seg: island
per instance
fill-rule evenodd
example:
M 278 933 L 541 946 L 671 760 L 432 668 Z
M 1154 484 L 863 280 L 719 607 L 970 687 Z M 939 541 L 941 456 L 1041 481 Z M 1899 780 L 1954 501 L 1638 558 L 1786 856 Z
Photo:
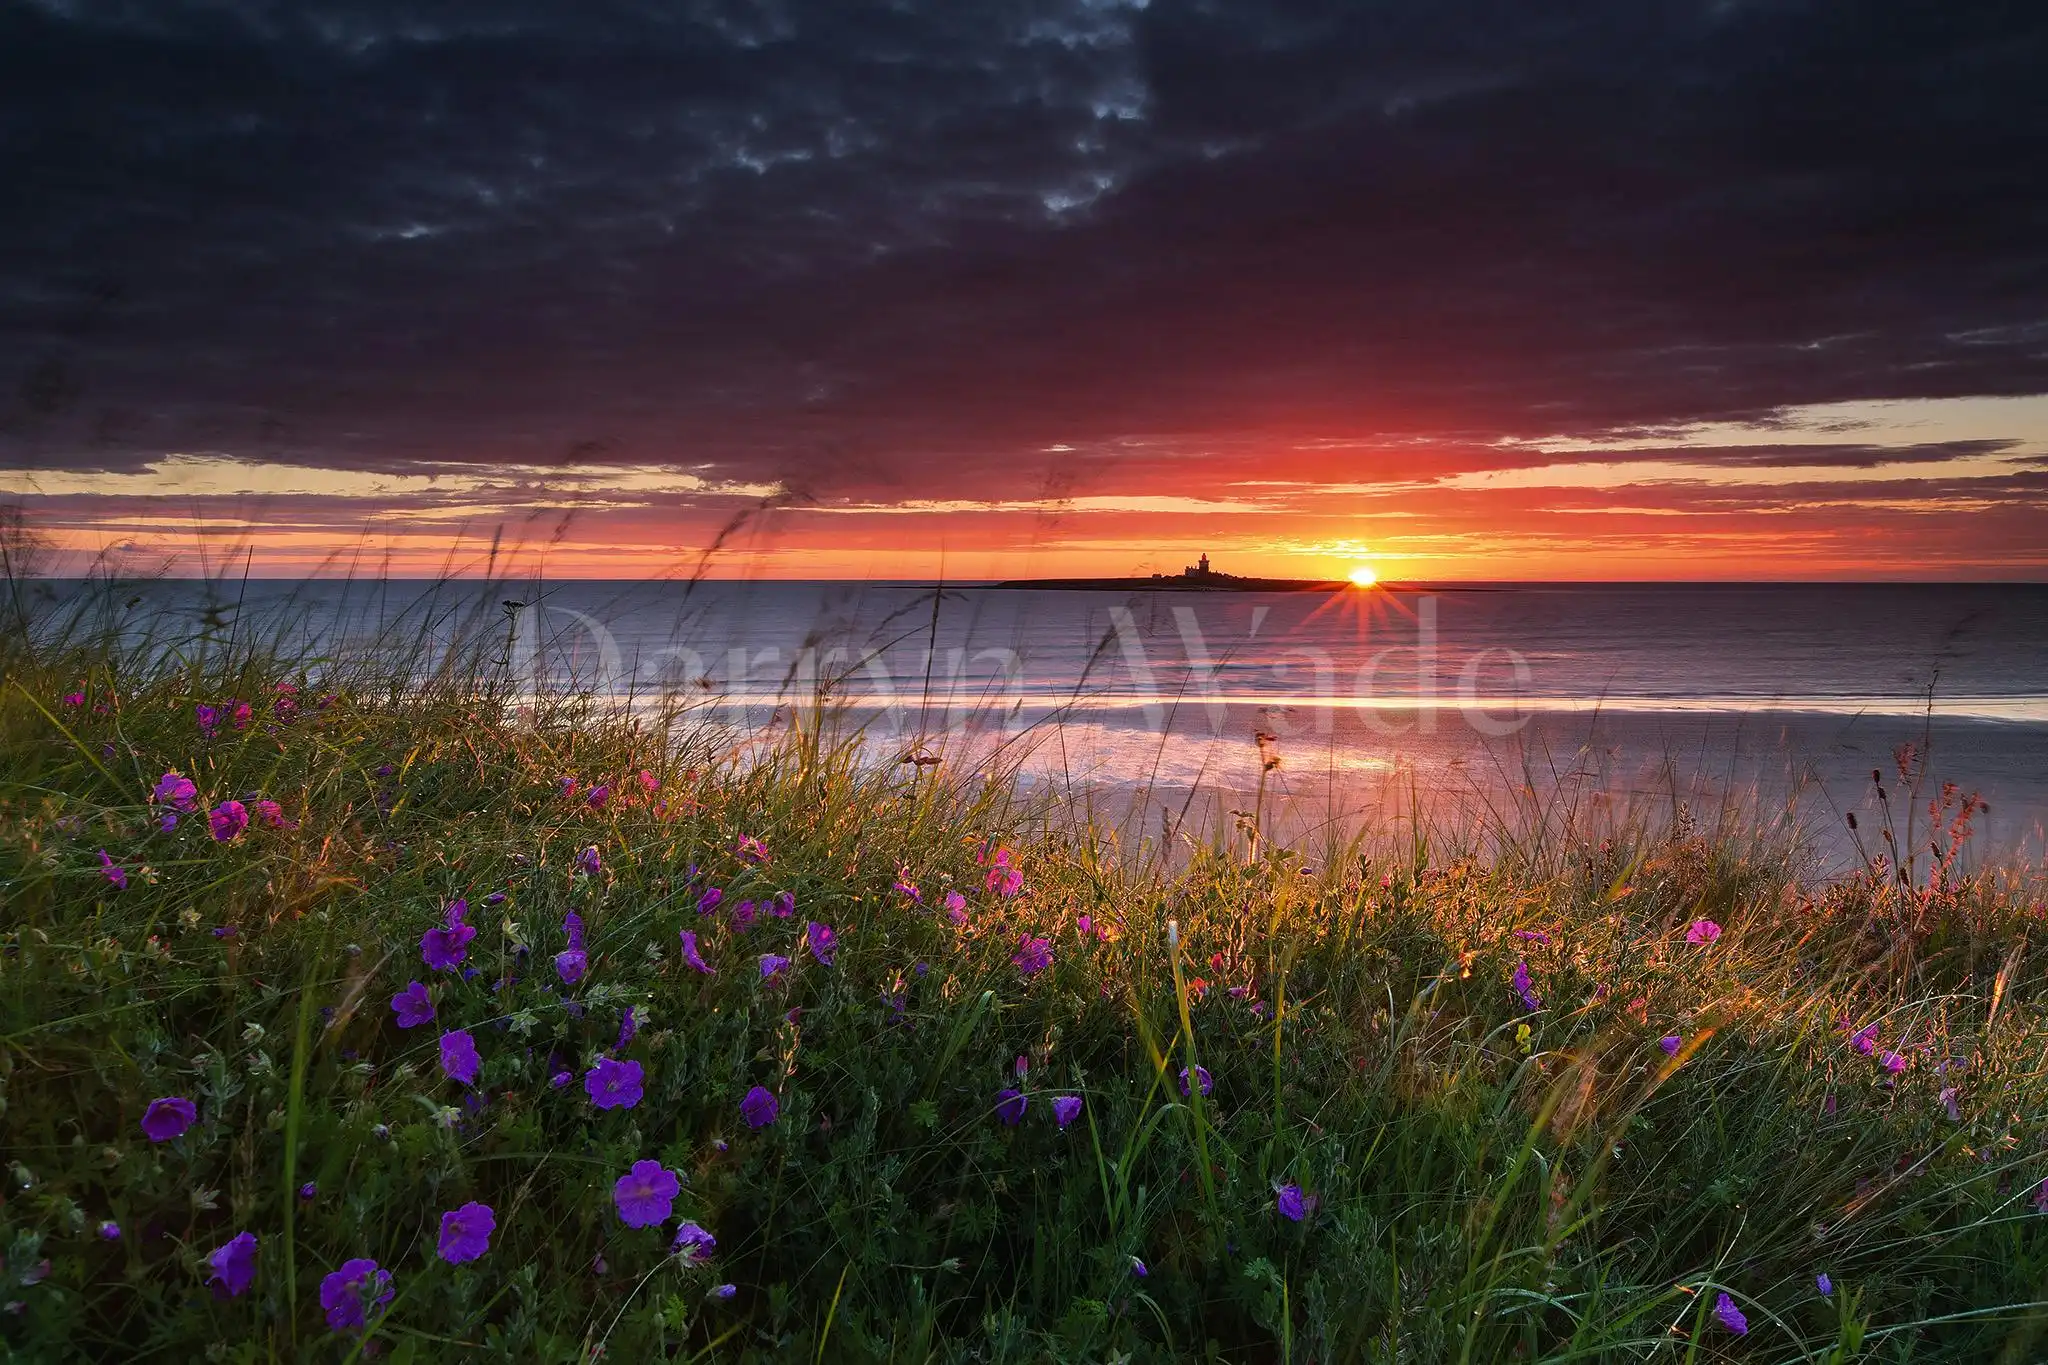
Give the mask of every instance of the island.
M 1151 591 L 1224 593 L 1281 592 L 1335 592 L 1356 586 L 1347 580 L 1309 580 L 1245 577 L 1214 570 L 1205 552 L 1195 565 L 1186 566 L 1179 575 L 1159 574 L 1137 577 L 1020 579 L 996 582 L 980 586 L 1004 590 Z

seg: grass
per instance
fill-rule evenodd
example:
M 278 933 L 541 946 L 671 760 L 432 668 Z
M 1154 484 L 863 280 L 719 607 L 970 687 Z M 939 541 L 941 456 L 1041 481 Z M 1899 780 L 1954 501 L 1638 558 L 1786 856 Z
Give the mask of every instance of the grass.
M 572 694 L 518 698 L 478 649 L 371 648 L 286 660 L 229 631 L 176 640 L 77 623 L 0 644 L 0 1148 L 0 1340 L 11 1359 L 673 1361 L 2026 1361 L 2048 1349 L 2048 1219 L 2035 1206 L 2047 1170 L 2048 1006 L 2028 942 L 2041 917 L 2036 874 L 1945 857 L 1818 882 L 1797 845 L 1750 828 L 1674 821 L 1455 830 L 1291 849 L 1240 821 L 1169 847 L 1022 797 L 1007 774 L 876 764 L 828 709 L 740 743 L 673 699 L 612 711 Z M 322 1280 L 361 1256 L 391 1273 L 394 1293 L 365 1331 L 329 1330 Z M 672 1215 L 661 1227 L 625 1227 L 611 1190 L 643 1158 L 681 1177 Z M 488 1253 L 456 1266 L 437 1256 L 441 1214 L 474 1200 L 496 1214 Z M 233 1298 L 209 1293 L 206 1255 L 243 1230 L 259 1239 L 253 1285 Z M 632 1108 L 596 1109 L 581 1079 L 606 1054 L 641 1064 L 645 1095 Z M 476 932 L 460 970 L 430 971 L 420 941 L 459 897 Z M 228 799 L 277 801 L 280 821 L 216 841 L 204 810 Z M 189 1132 L 153 1143 L 140 1125 L 148 1101 L 175 1094 L 197 1106 Z M 166 834 L 152 791 L 167 770 L 194 781 L 200 804 Z M 437 1039 L 463 1029 L 483 1057 L 473 1086 L 443 1076 Z M 435 1022 L 401 1030 L 387 1001 L 414 979 L 431 987 Z M 554 969 L 571 911 L 586 925 L 588 970 L 572 987 Z M 701 1264 L 668 1253 L 684 1219 L 717 1237 Z M 752 1129 L 739 1104 L 756 1085 L 777 1096 L 777 1119 Z M 1023 936 L 1049 939 L 1052 965 L 1027 976 L 1015 962 Z M 830 965 L 805 949 L 810 921 L 837 931 Z M 1015 895 L 989 884 L 999 850 L 1024 877 Z M 709 975 L 685 964 L 679 931 L 695 931 Z M 1724 1292 L 1749 1324 L 1740 1336 L 1715 1317 Z M 1312 1206 L 1298 1223 L 1278 1212 L 1286 1185 Z M 1005 1089 L 1026 1096 L 1021 1123 L 999 1117 Z M 1085 1101 L 1063 1129 L 1051 1101 Z M 1533 1008 L 1510 985 L 1526 963 Z M 763 953 L 792 963 L 764 982 Z

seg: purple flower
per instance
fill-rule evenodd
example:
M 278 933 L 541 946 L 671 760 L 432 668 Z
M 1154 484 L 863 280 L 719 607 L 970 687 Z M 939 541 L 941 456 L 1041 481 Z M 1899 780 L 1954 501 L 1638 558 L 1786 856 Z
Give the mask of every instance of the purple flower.
M 809 950 L 817 961 L 826 966 L 833 965 L 836 952 L 837 936 L 829 926 L 818 922 L 807 922 L 805 937 Z
M 791 959 L 786 956 L 771 953 L 762 955 L 759 960 L 760 977 L 765 980 L 772 978 L 790 965 Z
M 1882 1068 L 1888 1073 L 1895 1075 L 1902 1073 L 1907 1068 L 1907 1058 L 1899 1052 L 1887 1050 L 1880 1055 L 1879 1062 Z
M 160 818 L 159 823 L 159 830 L 163 833 L 172 833 L 178 826 L 178 815 L 166 811 Z
M 621 1221 L 634 1228 L 660 1225 L 670 1214 L 680 1183 L 676 1175 L 654 1160 L 643 1159 L 635 1162 L 628 1173 L 615 1183 L 613 1199 Z
M 181 810 L 191 810 L 196 803 L 197 789 L 194 783 L 173 770 L 163 773 L 152 793 L 154 800 Z
M 209 822 L 212 836 L 216 842 L 229 842 L 240 836 L 248 827 L 249 817 L 246 807 L 239 801 L 229 799 L 217 804 L 209 814 Z
M 251 803 L 255 814 L 269 828 L 284 828 L 286 824 L 284 819 L 281 805 L 277 801 L 266 799 L 259 799 Z
M 103 1220 L 96 1228 L 97 1235 L 104 1241 L 118 1241 L 121 1236 L 121 1229 L 118 1223 L 112 1220 Z
M 1850 1047 L 1860 1055 L 1868 1056 L 1873 1053 L 1879 1033 L 1879 1024 L 1873 1023 L 1854 1034 L 1850 1040 Z
M 242 729 L 247 725 L 252 716 L 252 708 L 250 704 L 239 699 L 230 701 L 230 714 L 233 727 L 237 729 Z
M 1830 1277 L 1825 1273 L 1819 1273 L 1815 1280 L 1816 1288 L 1823 1297 L 1831 1297 L 1834 1287 Z
M 1023 976 L 1028 977 L 1050 966 L 1052 961 L 1050 939 L 1028 935 L 1020 937 L 1020 947 L 1011 960 Z
M 893 889 L 914 903 L 922 904 L 922 895 L 920 889 L 907 879 L 907 872 L 899 872 L 893 884 Z
M 1082 1097 L 1073 1095 L 1061 1095 L 1053 1098 L 1051 1102 L 1052 1111 L 1058 1127 L 1064 1130 L 1081 1112 L 1084 1104 Z
M 628 1046 L 637 1035 L 641 1021 L 642 1008 L 636 1005 L 628 1008 L 623 1014 L 615 1050 L 622 1050 Z
M 1141 1259 L 1135 1256 L 1130 1256 L 1129 1260 L 1132 1274 L 1138 1278 L 1145 1278 L 1149 1276 L 1149 1269 Z
M 643 1096 L 643 1068 L 638 1061 L 621 1061 L 608 1057 L 599 1059 L 585 1075 L 584 1084 L 587 1094 L 597 1108 L 605 1110 L 636 1107 Z
M 81 691 L 75 691 L 65 694 L 62 698 L 63 704 L 68 707 L 82 707 L 85 702 L 85 694 Z
M 605 805 L 610 795 L 610 789 L 608 785 L 600 784 L 591 788 L 587 794 L 585 799 L 588 806 L 594 809 L 601 808 Z
M 1275 1186 L 1275 1205 L 1278 1213 L 1290 1221 L 1299 1223 L 1314 1210 L 1317 1201 L 1314 1195 L 1305 1195 L 1297 1184 L 1284 1184 Z
M 98 856 L 101 862 L 103 875 L 117 890 L 126 890 L 128 882 L 125 871 L 114 862 L 105 849 L 99 849 Z
M 444 926 L 426 931 L 421 940 L 422 961 L 432 970 L 452 970 L 460 966 L 466 957 L 468 944 L 476 937 L 476 929 L 463 921 L 467 910 L 466 900 L 457 899 L 446 908 Z
M 789 918 L 793 915 L 796 903 L 794 894 L 786 890 L 777 893 L 769 904 L 769 913 L 778 918 Z
M 467 1030 L 455 1030 L 444 1033 L 439 1040 L 440 1062 L 444 1075 L 466 1086 L 473 1085 L 480 1063 L 480 1059 L 473 1036 Z
M 774 1094 L 762 1086 L 756 1085 L 747 1092 L 740 1105 L 742 1115 L 751 1129 L 758 1129 L 774 1122 L 779 1115 L 779 1104 Z
M 713 975 L 713 971 L 704 960 L 699 950 L 697 934 L 693 931 L 683 929 L 679 935 L 683 960 L 688 966 L 701 973 Z
M 587 955 L 582 949 L 571 948 L 555 955 L 554 963 L 558 976 L 565 986 L 574 986 L 583 976 L 587 968 Z
M 370 1258 L 355 1258 L 344 1262 L 340 1268 L 324 1277 L 320 1289 L 320 1300 L 330 1329 L 337 1331 L 353 1328 L 360 1329 L 367 1325 L 367 1312 L 388 1303 L 393 1296 L 392 1277 Z
M 1018 1089 L 1006 1088 L 998 1093 L 995 1109 L 996 1116 L 1005 1126 L 1014 1126 L 1022 1121 L 1028 1105 L 1028 1097 Z
M 2044 1178 L 2038 1187 L 2030 1202 L 2037 1212 L 2048 1213 L 2048 1178 Z
M 308 1181 L 300 1186 L 298 1193 L 301 1200 L 310 1202 L 317 1197 L 318 1188 L 316 1181 Z
M 1541 1008 L 1540 998 L 1534 994 L 1527 962 L 1523 960 L 1518 962 L 1511 979 L 1511 987 L 1526 1009 L 1533 1011 Z
M 211 738 L 217 729 L 218 723 L 218 711 L 213 706 L 202 704 L 195 706 L 195 720 L 202 735 Z
M 573 1078 L 573 1074 L 567 1070 L 558 1070 L 551 1077 L 549 1082 L 550 1088 L 560 1089 L 568 1085 Z
M 1958 1100 L 1958 1090 L 1954 1087 L 1943 1087 L 1939 1094 L 1939 1100 L 1951 1122 L 1962 1122 L 1962 1117 Z
M 1669 1035 L 1659 1039 L 1659 1046 L 1668 1057 L 1676 1057 L 1682 1047 L 1682 1037 L 1678 1035 Z
M 697 1264 L 709 1257 L 716 1247 L 716 1239 L 710 1232 L 694 1222 L 685 1222 L 679 1228 L 671 1248 L 686 1264 Z
M 1748 1330 L 1748 1324 L 1745 1316 L 1726 1292 L 1720 1292 L 1716 1300 L 1713 1311 L 1715 1319 L 1725 1329 L 1734 1335 L 1745 1335 Z
M 731 912 L 732 923 L 738 931 L 745 932 L 751 928 L 758 916 L 754 901 L 740 901 Z
M 963 926 L 967 921 L 966 898 L 956 890 L 947 892 L 943 900 L 943 905 L 951 922 L 957 926 Z
M 575 857 L 574 866 L 576 870 L 589 875 L 597 875 L 601 870 L 601 859 L 599 851 L 595 846 L 587 846 Z
M 743 861 L 757 865 L 769 861 L 769 856 L 765 843 L 757 837 L 743 834 L 737 841 L 735 848 L 736 855 Z
M 140 1124 L 147 1137 L 153 1142 L 169 1141 L 183 1135 L 196 1120 L 197 1112 L 193 1101 L 181 1096 L 170 1096 L 152 1100 L 147 1106 Z
M 1207 1097 L 1213 1090 L 1213 1079 L 1209 1071 L 1198 1064 L 1193 1070 L 1194 1077 L 1202 1096 Z M 1184 1097 L 1190 1096 L 1190 1071 L 1184 1067 L 1179 1074 L 1180 1090 Z
M 714 1287 L 709 1293 L 708 1297 L 721 1301 L 728 1301 L 735 1297 L 737 1292 L 736 1284 L 725 1283 Z
M 1709 919 L 1701 919 L 1693 922 L 1687 929 L 1685 940 L 1688 944 L 1702 945 L 1714 943 L 1722 935 L 1722 927 L 1717 923 Z
M 700 894 L 695 907 L 700 916 L 709 914 L 719 906 L 724 898 L 722 889 L 714 886 L 708 888 Z
M 1513 931 L 1513 937 L 1526 941 L 1533 942 L 1541 946 L 1549 946 L 1552 942 L 1551 936 L 1542 930 L 1519 929 Z
M 397 1027 L 409 1029 L 431 1022 L 435 1016 L 434 1006 L 427 988 L 416 979 L 391 998 L 390 1004 L 396 1018 Z
M 489 1249 L 490 1239 L 496 1227 L 494 1211 L 487 1204 L 471 1201 L 452 1211 L 444 1212 L 441 1218 L 438 1251 L 441 1258 L 452 1265 L 480 1259 Z
M 254 1234 L 244 1230 L 210 1253 L 205 1259 L 211 1271 L 207 1281 L 215 1286 L 215 1297 L 228 1298 L 236 1297 L 249 1290 L 255 1277 L 258 1240 Z

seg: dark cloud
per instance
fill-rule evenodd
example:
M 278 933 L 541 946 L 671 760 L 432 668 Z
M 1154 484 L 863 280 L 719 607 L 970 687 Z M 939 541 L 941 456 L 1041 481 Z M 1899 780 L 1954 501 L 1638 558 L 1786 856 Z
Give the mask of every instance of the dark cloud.
M 2048 391 L 2048 10 L 1993 3 L 1592 3 L 1257 1 L 865 4 L 820 0 L 409 6 L 368 0 L 19 0 L 1 9 L 0 456 L 17 465 L 135 469 L 171 449 L 363 468 L 431 461 L 716 462 L 724 478 L 781 479 L 809 495 L 1028 491 L 1061 474 L 1043 448 L 1154 435 L 1185 451 L 1250 437 L 1444 431 L 1472 441 L 1753 416 L 1792 402 Z M 1847 448 L 1783 461 L 1882 464 L 1896 453 Z M 1769 465 L 1778 454 L 1703 457 Z

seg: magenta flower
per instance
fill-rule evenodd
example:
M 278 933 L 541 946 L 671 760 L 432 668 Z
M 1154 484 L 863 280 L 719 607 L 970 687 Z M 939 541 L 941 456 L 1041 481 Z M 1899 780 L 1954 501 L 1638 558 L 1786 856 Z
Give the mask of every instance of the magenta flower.
M 757 917 L 756 904 L 752 901 L 741 901 L 732 909 L 731 918 L 734 928 L 741 932 L 746 932 L 751 928 Z
M 85 703 L 85 695 L 83 691 L 73 691 L 63 695 L 62 700 L 63 704 L 68 707 L 82 707 Z
M 790 957 L 771 953 L 762 955 L 759 960 L 760 977 L 764 980 L 771 979 L 791 964 Z
M 476 929 L 463 921 L 467 910 L 467 900 L 457 899 L 446 907 L 444 926 L 426 931 L 421 940 L 422 961 L 432 970 L 453 970 L 460 966 L 466 957 L 468 944 L 476 937 Z
M 594 809 L 602 808 L 608 800 L 611 793 L 608 785 L 600 784 L 591 788 L 587 794 L 585 799 L 588 806 Z
M 439 1040 L 440 1062 L 444 1075 L 466 1086 L 473 1085 L 480 1065 L 480 1059 L 473 1036 L 466 1030 L 455 1030 L 444 1033 Z
M 195 721 L 203 736 L 211 739 L 217 730 L 219 717 L 218 711 L 211 705 L 200 704 L 195 707 Z
M 435 1011 L 428 989 L 416 979 L 391 998 L 390 1003 L 395 1016 L 397 1026 L 402 1029 L 409 1029 L 432 1022 L 435 1017 Z
M 166 811 L 160 818 L 159 825 L 160 832 L 168 834 L 174 832 L 178 824 L 178 815 Z
M 689 967 L 703 974 L 713 974 L 713 971 L 704 960 L 699 949 L 697 933 L 690 930 L 681 930 L 679 936 L 683 960 Z
M 913 883 L 908 880 L 906 872 L 899 872 L 893 884 L 893 889 L 914 903 L 922 904 L 922 897 L 920 889 Z
M 945 897 L 943 903 L 949 920 L 957 927 L 964 927 L 968 921 L 966 898 L 959 891 L 949 891 Z
M 1669 1035 L 1659 1039 L 1659 1046 L 1668 1057 L 1676 1057 L 1682 1046 L 1682 1037 L 1678 1035 Z
M 1051 945 L 1049 939 L 1027 935 L 1020 936 L 1020 947 L 1011 960 L 1023 976 L 1028 977 L 1050 966 L 1052 962 Z
M 805 938 L 809 951 L 822 965 L 833 966 L 836 953 L 837 936 L 829 926 L 815 921 L 807 922 Z
M 1869 1056 L 1874 1052 L 1877 1039 L 1879 1035 L 1879 1024 L 1873 1023 L 1854 1034 L 1850 1040 L 1850 1047 L 1860 1055 Z
M 794 893 L 785 890 L 777 893 L 769 904 L 769 913 L 778 918 L 789 918 L 793 916 L 796 903 Z
M 250 1289 L 255 1277 L 258 1238 L 253 1234 L 244 1230 L 207 1255 L 206 1262 L 211 1270 L 207 1283 L 215 1286 L 213 1292 L 217 1298 L 235 1298 Z
M 370 1258 L 355 1258 L 344 1262 L 340 1268 L 324 1277 L 320 1289 L 320 1299 L 330 1330 L 362 1329 L 367 1326 L 368 1315 L 393 1298 L 392 1277 Z
M 672 1251 L 687 1265 L 694 1265 L 706 1260 L 715 1249 L 716 1240 L 713 1234 L 694 1222 L 685 1222 L 679 1228 L 672 1245 Z
M 758 1129 L 774 1122 L 779 1115 L 779 1104 L 774 1094 L 762 1086 L 756 1085 L 747 1092 L 740 1105 L 742 1115 L 751 1129 Z
M 1888 1050 L 1879 1055 L 1879 1063 L 1886 1072 L 1893 1075 L 1901 1074 L 1907 1067 L 1907 1058 L 1899 1052 Z
M 736 855 L 743 861 L 757 865 L 770 861 L 765 843 L 757 837 L 743 834 L 737 841 L 735 848 Z
M 1052 1111 L 1058 1128 L 1065 1129 L 1082 1111 L 1084 1102 L 1082 1097 L 1073 1095 L 1061 1095 L 1053 1098 L 1051 1102 Z
M 444 1212 L 441 1218 L 438 1251 L 441 1258 L 452 1265 L 480 1259 L 489 1249 L 491 1236 L 496 1227 L 494 1211 L 487 1204 L 471 1201 L 452 1211 Z
M 1702 945 L 1714 943 L 1722 935 L 1722 927 L 1717 923 L 1709 919 L 1701 919 L 1693 922 L 1688 929 L 1684 940 L 1689 944 Z
M 1512 931 L 1513 937 L 1543 946 L 1549 946 L 1552 942 L 1551 936 L 1544 931 L 1527 929 L 1520 929 Z
M 644 792 L 650 795 L 659 789 L 659 780 L 651 771 L 643 769 L 637 775 Z
M 154 800 L 181 810 L 191 810 L 196 803 L 197 789 L 194 783 L 173 770 L 165 772 L 160 778 L 152 794 Z
M 584 1083 L 587 1094 L 597 1108 L 604 1110 L 635 1107 L 644 1095 L 644 1070 L 638 1061 L 622 1061 L 607 1057 L 599 1059 L 586 1073 Z
M 1533 992 L 1530 974 L 1526 961 L 1519 961 L 1511 978 L 1511 987 L 1526 1009 L 1533 1011 L 1541 1008 L 1540 998 Z
M 229 842 L 239 837 L 248 828 L 249 816 L 246 808 L 240 801 L 229 799 L 217 804 L 209 814 L 209 822 L 212 836 L 216 842 Z
M 255 816 L 270 828 L 285 828 L 286 824 L 280 803 L 267 799 L 259 799 L 251 803 Z
M 1197 1065 L 1193 1070 L 1195 1080 L 1198 1085 L 1202 1096 L 1207 1097 L 1213 1090 L 1213 1079 L 1210 1073 L 1205 1067 Z M 1190 1071 L 1184 1067 L 1179 1074 L 1180 1090 L 1184 1097 L 1190 1097 Z
M 127 886 L 127 877 L 125 872 L 110 856 L 104 849 L 99 849 L 98 856 L 101 862 L 103 876 L 118 890 L 125 890 Z
M 701 893 L 696 903 L 696 908 L 700 916 L 709 914 L 719 906 L 723 899 L 723 892 L 721 888 L 714 886 L 708 888 Z
M 1278 1213 L 1290 1221 L 1298 1223 L 1314 1211 L 1317 1201 L 1314 1195 L 1305 1195 L 1298 1185 L 1292 1184 L 1275 1185 L 1275 1206 Z
M 174 1139 L 184 1134 L 196 1120 L 197 1112 L 193 1101 L 181 1096 L 170 1096 L 152 1100 L 147 1106 L 140 1125 L 150 1141 L 160 1143 Z
M 586 846 L 576 857 L 574 865 L 576 870 L 589 875 L 597 875 L 601 870 L 601 858 L 598 849 L 594 846 Z
M 676 1175 L 654 1160 L 644 1159 L 635 1162 L 628 1173 L 615 1183 L 613 1198 L 619 1217 L 627 1226 L 636 1228 L 659 1225 L 670 1215 L 680 1184 Z
M 1028 1097 L 1020 1091 L 1012 1088 L 1005 1088 L 998 1093 L 995 1109 L 996 1116 L 1006 1126 L 1014 1126 L 1021 1122 L 1028 1106 Z
M 1726 1330 L 1735 1335 L 1745 1335 L 1749 1329 L 1746 1318 L 1734 1301 L 1726 1292 L 1720 1292 L 1716 1300 L 1713 1311 L 1715 1319 Z
M 230 703 L 230 714 L 232 727 L 239 730 L 246 727 L 252 716 L 252 708 L 249 703 L 235 698 Z

